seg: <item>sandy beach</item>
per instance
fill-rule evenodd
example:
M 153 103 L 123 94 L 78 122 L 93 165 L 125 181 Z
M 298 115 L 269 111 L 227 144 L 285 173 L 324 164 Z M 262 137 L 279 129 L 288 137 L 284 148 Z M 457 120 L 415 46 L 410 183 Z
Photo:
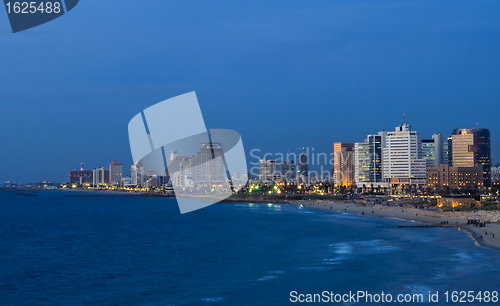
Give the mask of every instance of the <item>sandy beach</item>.
M 471 238 L 475 240 L 476 244 L 500 250 L 500 223 L 498 222 L 499 212 L 495 211 L 479 211 L 481 221 L 486 223 L 486 227 L 476 227 L 466 223 L 470 219 L 475 219 L 475 214 L 472 212 L 445 212 L 427 211 L 413 208 L 376 205 L 360 205 L 353 202 L 349 203 L 343 203 L 319 200 L 321 201 L 290 201 L 290 203 L 297 204 L 301 204 L 306 207 L 354 213 L 368 216 L 368 215 L 406 220 L 428 224 L 436 225 L 440 225 L 446 222 L 446 227 L 454 227 L 459 230 L 469 233 Z

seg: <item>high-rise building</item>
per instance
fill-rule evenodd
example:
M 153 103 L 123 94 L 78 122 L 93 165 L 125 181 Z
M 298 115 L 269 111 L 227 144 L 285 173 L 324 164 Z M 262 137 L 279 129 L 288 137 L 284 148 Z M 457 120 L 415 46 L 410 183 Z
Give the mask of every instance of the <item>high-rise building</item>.
M 425 161 L 426 167 L 434 167 L 436 164 L 436 156 L 435 149 L 436 149 L 435 145 L 434 140 L 423 139 L 421 143 L 422 145 L 421 152 L 422 150 L 422 157 Z
M 286 160 L 288 161 L 282 161 L 281 164 L 281 173 L 282 175 L 287 181 L 290 180 L 290 161 Z
M 109 182 L 113 185 L 122 183 L 121 182 L 121 180 L 123 176 L 123 165 L 118 163 L 117 161 L 113 161 L 109 166 Z
M 383 180 L 393 185 L 408 184 L 425 184 L 426 180 L 426 166 L 425 161 L 422 157 L 421 144 L 421 137 L 417 135 L 417 131 L 412 131 L 410 125 L 404 123 L 397 127 L 394 132 L 388 132 L 386 139 L 386 146 L 383 150 Z
M 299 176 L 308 176 L 308 156 L 306 153 L 302 153 L 298 155 L 297 162 L 297 172 Z
M 371 183 L 382 182 L 382 136 L 380 135 L 368 135 L 364 143 L 355 143 L 354 148 L 355 153 L 354 155 L 355 181 L 357 186 L 361 186 L 362 184 Z
M 80 169 L 76 168 L 75 170 L 70 170 L 70 178 L 69 182 L 72 183 L 92 183 L 93 181 L 93 171 L 91 170 L 84 170 L 83 163 L 82 161 Z
M 452 164 L 452 138 L 451 136 L 444 139 L 443 140 L 443 164 L 446 164 L 450 166 L 451 168 Z
M 131 184 L 136 185 L 143 185 L 145 181 L 145 174 L 144 167 L 141 165 L 143 164 L 139 162 L 137 165 L 131 165 Z
M 443 137 L 441 133 L 437 133 L 433 134 L 432 139 L 434 141 L 434 145 L 435 161 L 433 165 L 438 166 L 444 163 L 444 154 L 443 141 Z
M 222 143 L 218 142 L 207 142 L 202 144 L 201 148 L 192 157 L 192 177 L 195 185 L 200 186 L 211 187 L 214 185 L 219 185 L 227 181 L 228 177 L 224 165 Z
M 96 186 L 100 185 L 101 184 L 109 184 L 109 170 L 104 168 L 105 167 L 101 167 L 93 170 L 93 185 Z
M 347 187 L 355 184 L 355 158 L 354 143 L 334 143 L 334 183 L 338 186 L 343 186 Z
M 490 133 L 488 129 L 454 129 L 452 136 L 452 163 L 453 167 L 473 167 L 477 164 L 481 164 L 483 168 L 483 180 L 484 186 L 489 187 L 491 186 L 491 156 L 490 137 Z
M 295 165 L 294 160 L 291 160 L 290 169 L 291 173 L 290 171 L 290 179 L 293 180 L 296 178 L 296 169 Z
M 430 140 L 426 139 L 422 140 L 422 157 L 426 163 L 426 167 L 436 167 L 444 163 L 444 153 L 443 136 L 439 133 L 435 133 Z
M 278 175 L 277 166 L 277 161 L 275 160 L 271 160 L 263 159 L 259 161 L 259 178 L 261 181 L 268 182 L 273 181 L 276 176 Z

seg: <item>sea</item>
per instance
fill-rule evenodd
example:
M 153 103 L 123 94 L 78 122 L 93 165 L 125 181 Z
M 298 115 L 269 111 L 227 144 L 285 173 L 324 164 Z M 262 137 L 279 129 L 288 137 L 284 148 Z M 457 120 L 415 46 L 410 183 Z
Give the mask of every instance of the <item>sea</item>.
M 478 246 L 467 233 L 451 228 L 397 228 L 408 221 L 309 208 L 288 204 L 219 203 L 181 216 L 175 198 L 163 198 L 128 196 L 113 196 L 102 193 L 51 191 L 34 192 L 34 196 L 0 191 L 0 305 L 286 305 L 305 304 L 306 295 L 364 293 L 374 295 L 384 293 L 393 297 L 420 294 L 425 297 L 423 302 L 412 301 L 408 304 L 453 305 L 445 300 L 445 292 L 464 291 L 474 293 L 500 291 L 500 251 Z M 358 304 L 393 305 L 398 302 L 351 301 L 315 301 L 319 304 L 353 305 Z M 429 302 L 428 295 L 437 293 L 438 301 Z M 467 305 L 491 304 L 476 301 Z

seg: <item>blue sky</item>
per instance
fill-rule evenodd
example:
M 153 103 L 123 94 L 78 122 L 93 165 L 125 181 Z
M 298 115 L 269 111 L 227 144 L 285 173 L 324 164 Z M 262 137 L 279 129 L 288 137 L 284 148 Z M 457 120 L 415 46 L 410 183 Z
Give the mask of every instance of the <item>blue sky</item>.
M 87 168 L 107 166 L 114 158 L 128 166 L 132 162 L 127 133 L 127 122 L 141 110 L 168 98 L 196 90 L 207 127 L 234 129 L 241 133 L 247 153 L 255 147 L 267 152 L 299 151 L 298 147 L 309 146 L 320 152 L 331 152 L 335 141 L 363 141 L 366 134 L 393 129 L 402 122 L 402 114 L 406 112 L 406 121 L 426 139 L 437 131 L 448 137 L 454 128 L 482 127 L 491 129 L 493 162 L 500 162 L 500 127 L 497 120 L 500 109 L 500 2 L 493 1 L 163 1 L 84 0 L 68 14 L 39 27 L 16 34 L 11 34 L 6 12 L 0 12 L 1 141 L 0 158 L 2 162 L 1 181 L 31 182 L 45 180 L 61 182 L 68 179 L 68 171 L 83 161 Z

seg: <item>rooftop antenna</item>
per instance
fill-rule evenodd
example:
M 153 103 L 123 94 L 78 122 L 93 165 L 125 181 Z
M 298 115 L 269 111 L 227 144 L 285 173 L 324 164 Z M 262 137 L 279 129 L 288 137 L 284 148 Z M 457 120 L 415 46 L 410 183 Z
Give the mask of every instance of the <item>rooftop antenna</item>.
M 405 122 L 405 113 L 403 113 L 403 114 L 404 124 Z

